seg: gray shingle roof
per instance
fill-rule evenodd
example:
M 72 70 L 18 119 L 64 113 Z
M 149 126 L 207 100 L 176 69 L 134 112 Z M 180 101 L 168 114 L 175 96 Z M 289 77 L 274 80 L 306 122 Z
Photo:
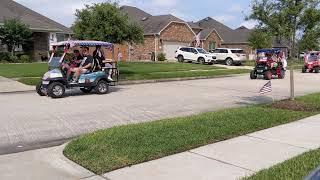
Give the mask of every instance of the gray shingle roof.
M 12 18 L 20 19 L 23 23 L 28 25 L 34 31 L 43 31 L 56 32 L 60 32 L 69 34 L 73 34 L 72 33 L 71 29 L 68 28 L 63 25 L 56 22 L 22 5 L 11 0 L 0 0 L 0 23 L 2 23 L 7 19 L 14 19 Z
M 145 35 L 156 34 L 160 33 L 161 29 L 162 30 L 172 21 L 185 23 L 184 21 L 170 14 L 169 15 L 165 15 L 153 16 L 135 7 L 127 6 L 123 6 L 119 9 L 124 13 L 127 14 L 130 20 L 133 22 L 137 23 L 143 27 Z
M 204 29 L 202 28 L 197 24 L 193 22 L 187 22 L 188 25 L 193 29 Z
M 197 22 L 197 24 L 201 27 L 205 29 L 210 29 L 212 30 L 214 28 L 218 33 L 221 37 L 225 43 L 231 41 L 232 41 L 233 37 L 233 30 L 227 26 L 217 21 L 210 17 L 208 17 L 204 19 Z M 205 31 L 210 33 L 209 30 Z

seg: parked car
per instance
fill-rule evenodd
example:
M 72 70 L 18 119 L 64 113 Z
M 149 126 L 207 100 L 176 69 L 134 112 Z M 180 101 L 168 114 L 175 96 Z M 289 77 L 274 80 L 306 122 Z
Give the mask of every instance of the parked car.
M 202 48 L 186 47 L 180 47 L 176 50 L 175 57 L 178 61 L 179 62 L 183 62 L 185 61 L 190 62 L 194 62 L 204 64 L 210 64 L 210 65 L 215 63 L 216 58 L 214 55 L 210 54 L 203 49 Z
M 240 49 L 219 48 L 218 48 L 217 49 L 209 51 L 211 53 L 216 57 L 217 62 L 222 62 L 229 66 L 234 65 L 241 65 L 247 58 L 245 53 L 244 50 Z

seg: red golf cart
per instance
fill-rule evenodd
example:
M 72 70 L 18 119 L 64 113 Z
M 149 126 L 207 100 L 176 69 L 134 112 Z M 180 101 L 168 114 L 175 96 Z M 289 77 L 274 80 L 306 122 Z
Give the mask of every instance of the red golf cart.
M 312 51 L 308 53 L 307 53 L 304 58 L 304 62 L 305 61 L 303 68 L 302 66 L 302 73 L 311 72 L 309 73 L 316 72 L 314 73 L 319 73 L 320 67 L 320 51 Z

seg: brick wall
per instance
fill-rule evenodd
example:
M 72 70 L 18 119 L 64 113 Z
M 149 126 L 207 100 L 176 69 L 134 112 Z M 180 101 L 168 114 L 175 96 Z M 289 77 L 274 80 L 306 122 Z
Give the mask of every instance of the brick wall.
M 249 55 L 254 54 L 254 50 L 252 50 L 252 49 L 248 44 L 244 43 L 240 43 L 238 44 L 222 44 L 222 47 L 227 48 L 237 48 L 242 49 L 244 50 L 246 54 L 248 59 L 249 59 Z
M 155 51 L 155 37 L 153 36 L 144 36 L 144 43 L 142 44 L 135 44 L 132 46 L 131 55 L 131 60 L 135 61 L 136 60 L 151 60 L 151 53 Z M 158 47 L 157 50 L 158 52 Z
M 190 43 L 193 41 L 195 36 L 191 29 L 185 24 L 183 23 L 172 23 L 164 30 L 163 30 L 160 36 L 160 39 L 163 41 L 174 41 Z
M 209 49 L 209 43 L 211 42 L 215 42 L 215 47 L 217 48 L 221 47 L 221 44 L 222 42 L 218 35 L 215 31 L 212 31 L 212 32 L 207 39 L 203 41 L 203 47 L 207 52 Z

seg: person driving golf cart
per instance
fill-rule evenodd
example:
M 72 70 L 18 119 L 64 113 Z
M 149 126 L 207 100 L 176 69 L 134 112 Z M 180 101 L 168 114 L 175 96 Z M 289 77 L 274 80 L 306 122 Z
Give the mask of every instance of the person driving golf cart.
M 83 41 L 69 40 L 56 43 L 52 43 L 53 51 L 52 51 L 50 59 L 48 63 L 49 67 L 47 72 L 45 73 L 36 87 L 37 93 L 41 96 L 48 96 L 54 98 L 59 98 L 64 97 L 66 89 L 79 88 L 84 93 L 89 93 L 94 91 L 98 94 L 105 94 L 109 92 L 109 86 L 115 86 L 118 81 L 119 74 L 118 67 L 112 68 L 111 72 L 114 72 L 114 76 L 115 80 L 113 81 L 109 80 L 110 74 L 107 72 L 108 68 L 102 69 L 98 69 L 94 68 L 99 64 L 94 62 L 93 56 L 89 55 L 89 47 L 101 46 L 110 51 L 113 51 L 114 46 L 111 43 L 99 41 Z M 79 67 L 75 67 L 78 59 L 82 57 L 79 52 L 75 51 L 74 61 L 72 61 L 69 51 L 73 48 L 80 49 L 78 48 L 83 47 L 83 58 L 81 62 Z M 71 83 L 67 78 L 68 73 L 66 70 L 67 68 L 70 72 L 72 68 L 75 72 L 75 80 Z M 64 62 L 71 62 L 68 64 Z
M 257 52 L 257 56 L 256 65 L 254 69 L 250 72 L 250 77 L 251 79 L 255 79 L 259 76 L 263 76 L 265 78 L 264 79 L 268 80 L 272 79 L 272 76 L 278 76 L 279 79 L 283 79 L 285 76 L 285 71 L 286 71 L 283 65 L 284 64 L 280 58 L 279 54 L 281 53 L 281 49 L 258 49 Z

